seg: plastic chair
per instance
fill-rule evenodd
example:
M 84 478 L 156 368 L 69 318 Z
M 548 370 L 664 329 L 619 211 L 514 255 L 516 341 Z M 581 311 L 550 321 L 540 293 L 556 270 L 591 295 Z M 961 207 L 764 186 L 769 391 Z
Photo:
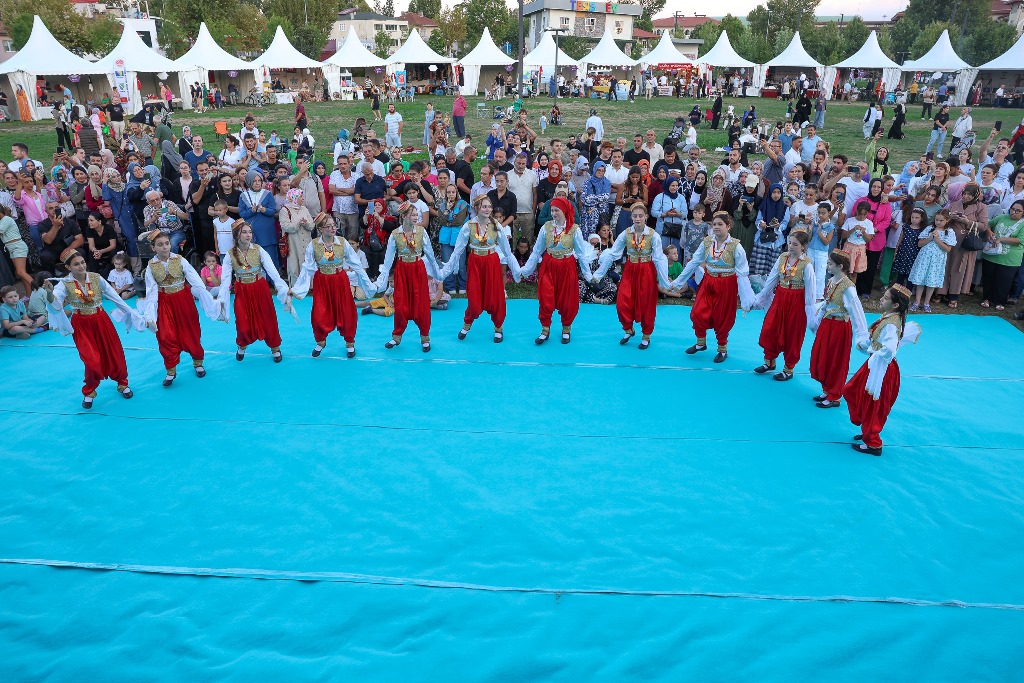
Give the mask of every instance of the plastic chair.
M 476 118 L 486 119 L 488 115 L 487 111 L 488 107 L 486 104 L 481 102 L 477 104 L 476 109 Z
M 227 121 L 214 121 L 214 127 L 215 133 L 220 136 L 225 136 L 228 134 Z

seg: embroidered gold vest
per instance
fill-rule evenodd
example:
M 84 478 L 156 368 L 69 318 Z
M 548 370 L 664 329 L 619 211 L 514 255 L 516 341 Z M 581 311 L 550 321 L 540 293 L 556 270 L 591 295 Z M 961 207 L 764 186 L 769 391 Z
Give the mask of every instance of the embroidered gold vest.
M 825 309 L 824 317 L 840 320 L 849 320 L 849 312 L 845 305 L 844 298 L 845 291 L 855 284 L 844 275 L 839 281 L 829 280 L 824 291 Z
M 101 278 L 97 273 L 86 273 L 87 283 L 83 285 L 73 278 L 69 281 L 64 281 L 67 292 L 65 303 L 76 311 L 96 309 L 102 305 L 102 299 Z
M 734 238 L 728 238 L 723 250 L 724 251 L 718 252 L 714 250 L 715 241 L 713 236 L 704 237 L 703 244 L 705 253 L 704 264 L 707 271 L 718 274 L 723 274 L 735 272 L 736 263 L 735 256 L 735 252 L 741 241 Z
M 404 260 L 414 260 L 418 258 L 422 255 L 423 251 L 425 231 L 422 227 L 417 225 L 414 230 L 411 236 L 400 228 L 393 233 L 396 247 L 396 256 Z
M 811 261 L 806 255 L 802 255 L 792 269 L 787 270 L 787 262 L 789 258 L 788 252 L 783 252 L 780 256 L 778 261 L 779 281 L 779 286 L 788 289 L 804 289 L 804 270 Z
M 899 313 L 886 313 L 869 327 L 869 334 L 871 341 L 871 348 L 876 351 L 882 348 L 880 340 L 882 332 L 885 326 L 891 324 L 897 326 L 897 335 L 902 338 L 903 327 Z
M 150 261 L 148 266 L 156 282 L 161 289 L 183 285 L 185 281 L 184 273 L 182 263 L 182 258 L 178 255 L 172 254 L 166 263 L 155 257 Z
M 321 271 L 327 274 L 333 274 L 343 265 L 344 255 L 344 246 L 336 237 L 333 247 L 333 252 L 328 253 L 321 239 L 317 239 L 312 242 L 314 259 Z
M 547 246 L 546 250 L 548 254 L 555 258 L 564 258 L 574 253 L 574 236 L 579 227 L 575 225 L 570 229 L 560 234 L 556 240 L 554 223 L 550 221 L 544 225 L 545 242 Z
M 233 248 L 230 252 L 232 270 L 236 276 L 246 276 L 253 277 L 259 275 L 262 269 L 262 264 L 259 249 L 253 245 L 249 250 L 245 251 Z
M 627 231 L 625 251 L 628 258 L 632 261 L 647 261 L 651 260 L 653 249 L 652 244 L 653 240 L 652 237 L 653 233 L 648 229 L 644 229 L 642 233 L 637 233 L 631 226 Z
M 494 251 L 499 237 L 499 232 L 492 221 L 481 230 L 481 226 L 475 221 L 469 221 L 469 241 L 468 246 L 472 249 L 480 251 Z

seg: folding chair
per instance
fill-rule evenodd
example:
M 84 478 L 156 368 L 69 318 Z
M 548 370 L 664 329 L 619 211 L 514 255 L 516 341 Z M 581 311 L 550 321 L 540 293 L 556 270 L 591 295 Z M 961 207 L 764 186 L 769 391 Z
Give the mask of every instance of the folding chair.
M 214 121 L 214 128 L 216 135 L 223 136 L 228 135 L 227 121 Z

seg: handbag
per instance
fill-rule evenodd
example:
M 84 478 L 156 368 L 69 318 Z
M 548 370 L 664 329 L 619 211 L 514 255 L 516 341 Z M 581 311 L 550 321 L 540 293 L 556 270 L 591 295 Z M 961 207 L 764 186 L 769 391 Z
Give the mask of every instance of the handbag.
M 105 202 L 98 207 L 98 211 L 105 220 L 113 219 L 114 215 L 113 211 L 108 202 Z
M 283 259 L 287 259 L 290 252 L 288 235 L 282 232 L 279 237 L 278 249 L 280 257 Z
M 974 251 L 972 252 L 982 251 L 985 247 L 987 243 L 978 233 L 976 225 L 975 227 L 968 229 L 960 243 L 960 248 L 966 251 Z

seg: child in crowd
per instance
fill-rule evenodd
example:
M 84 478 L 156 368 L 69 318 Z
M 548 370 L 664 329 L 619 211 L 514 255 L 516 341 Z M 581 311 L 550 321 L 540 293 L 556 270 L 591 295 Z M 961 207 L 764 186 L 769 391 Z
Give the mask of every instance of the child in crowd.
M 271 130 L 269 139 L 268 140 L 268 145 L 277 146 L 280 144 L 280 139 L 279 141 L 277 130 Z
M 522 236 L 516 243 L 513 255 L 521 269 L 530 258 L 531 252 L 529 241 Z M 521 282 L 528 283 L 536 283 L 538 275 L 535 273 L 521 279 Z M 506 275 L 506 282 L 513 282 L 510 270 Z M 497 214 L 496 210 L 494 213 Z
M 447 310 L 448 304 L 452 297 L 444 290 L 443 282 L 430 277 L 428 277 L 428 288 L 430 299 L 430 308 L 437 310 Z
M 292 174 L 296 174 L 298 172 L 297 159 L 299 147 L 299 141 L 293 138 L 290 142 L 290 148 L 286 155 L 289 161 L 292 170 Z
M 679 249 L 674 245 L 669 245 L 662 250 L 668 260 L 668 274 L 669 280 L 673 280 L 681 274 L 684 266 L 679 262 Z M 659 287 L 659 298 L 679 298 L 683 295 L 681 291 L 676 291 L 670 288 Z
M 112 258 L 112 263 L 114 267 L 107 276 L 107 280 L 111 285 L 124 300 L 130 299 L 136 296 L 135 286 L 133 273 L 129 269 L 129 257 L 123 252 L 119 252 Z
M 53 284 L 48 280 L 54 276 L 48 271 L 40 271 L 32 278 L 32 290 L 27 307 L 28 317 L 37 322 L 39 327 L 47 327 L 47 304 L 53 301 Z
M 365 293 L 358 283 L 358 277 L 355 271 L 346 266 L 345 270 L 349 279 L 352 296 L 355 301 L 361 301 L 367 298 Z M 361 246 L 358 240 L 351 239 L 347 241 L 357 256 L 364 271 L 368 270 L 369 266 L 365 253 L 361 250 Z
M 21 301 L 16 288 L 12 286 L 5 286 L 0 291 L 0 297 L 2 301 L 0 305 L 0 321 L 3 327 L 3 335 L 23 340 L 28 339 L 31 335 L 44 332 L 46 328 L 40 325 L 45 323 L 45 315 L 43 320 L 29 318 L 25 304 Z
M 213 297 L 217 297 L 221 283 L 222 267 L 216 253 L 212 251 L 208 251 L 204 256 L 204 266 L 201 270 L 200 275 L 206 288 Z
M 950 216 L 948 210 L 942 209 L 935 216 L 931 227 L 922 232 L 918 241 L 920 250 L 909 276 L 909 281 L 916 286 L 915 299 L 909 310 L 916 311 L 921 309 L 922 299 L 924 312 L 931 312 L 930 303 L 935 290 L 943 285 L 948 254 L 957 243 L 955 231 L 949 226 Z
M 847 219 L 843 226 L 843 236 L 846 241 L 845 250 L 850 256 L 851 263 L 850 270 L 850 279 L 855 284 L 859 273 L 865 272 L 867 265 L 866 245 L 873 237 L 875 230 L 873 222 L 867 218 L 871 206 L 865 201 L 860 201 L 855 208 L 855 217 Z
M 817 215 L 807 228 L 811 237 L 807 252 L 811 259 L 815 275 L 816 299 L 822 299 L 828 278 L 825 274 L 827 269 L 828 259 L 834 245 L 837 229 L 832 220 L 831 213 L 831 206 L 824 202 L 817 205 Z
M 919 244 L 922 234 L 928 226 L 927 212 L 920 208 L 914 208 L 909 213 L 909 222 L 905 222 L 902 228 L 897 246 L 892 268 L 893 281 L 898 284 L 906 285 L 910 274 L 921 248 Z
M 232 229 L 234 221 L 228 214 L 228 206 L 225 200 L 218 199 L 214 203 L 213 207 L 214 213 L 213 223 L 216 237 L 217 251 L 215 254 L 227 254 L 231 249 L 233 245 Z
M 709 224 L 704 222 L 707 209 L 705 204 L 702 202 L 695 205 L 692 210 L 693 218 L 687 221 L 683 228 L 682 237 L 682 252 L 681 266 L 685 265 L 693 256 L 703 241 L 709 234 Z

